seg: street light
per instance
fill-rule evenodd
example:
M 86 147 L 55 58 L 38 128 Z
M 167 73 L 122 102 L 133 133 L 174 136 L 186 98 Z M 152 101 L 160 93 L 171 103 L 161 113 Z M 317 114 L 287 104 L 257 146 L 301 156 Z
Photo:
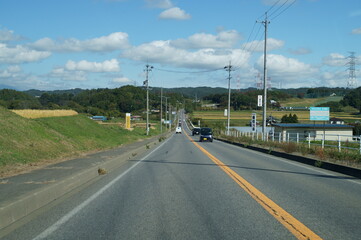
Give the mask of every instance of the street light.
M 153 66 L 150 66 L 148 63 L 146 66 L 145 72 L 146 70 L 146 79 L 143 83 L 144 86 L 145 84 L 147 91 L 147 101 L 146 106 L 147 104 L 146 119 L 146 134 L 148 137 L 149 133 L 149 84 L 148 77 L 149 73 L 153 68 Z

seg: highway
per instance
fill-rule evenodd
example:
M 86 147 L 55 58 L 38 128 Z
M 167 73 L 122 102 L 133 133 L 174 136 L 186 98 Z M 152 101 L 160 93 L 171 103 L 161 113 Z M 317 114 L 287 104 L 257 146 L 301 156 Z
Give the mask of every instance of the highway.
M 199 142 L 199 136 L 192 137 L 187 129 L 183 128 L 183 134 L 174 134 L 155 149 L 145 155 L 131 161 L 119 168 L 80 188 L 28 217 L 3 239 L 195 239 L 361 239 L 361 181 L 358 179 L 245 149 L 217 141 L 211 142 Z

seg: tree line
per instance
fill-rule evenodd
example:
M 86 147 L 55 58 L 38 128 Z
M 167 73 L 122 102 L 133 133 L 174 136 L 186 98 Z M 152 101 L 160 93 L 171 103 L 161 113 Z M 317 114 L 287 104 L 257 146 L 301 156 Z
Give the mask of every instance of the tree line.
M 86 90 L 78 89 L 47 92 L 36 90 L 29 90 L 24 92 L 8 89 L 4 89 L 0 90 L 0 105 L 9 109 L 72 109 L 80 113 L 84 113 L 92 115 L 102 115 L 114 117 L 123 116 L 126 112 L 130 112 L 134 114 L 141 114 L 146 108 L 146 89 L 129 85 L 113 89 L 96 89 Z M 302 90 L 307 92 L 307 95 L 317 92 L 328 96 L 338 90 L 337 94 L 346 93 L 340 102 L 327 102 L 318 106 L 330 106 L 331 112 L 342 111 L 342 107 L 347 106 L 351 106 L 357 109 L 361 112 L 361 87 L 347 90 L 341 88 L 321 88 Z M 189 112 L 200 109 L 200 103 L 192 96 L 185 94 L 185 88 L 180 88 L 176 89 L 163 89 L 163 96 L 167 97 L 167 102 L 171 104 L 174 108 L 181 105 Z M 257 109 L 257 95 L 263 95 L 262 90 L 248 89 L 248 91 L 242 91 L 232 92 L 231 97 L 231 108 L 234 110 L 240 110 Z M 207 87 L 202 87 L 203 100 L 217 104 L 223 108 L 228 106 L 228 92 L 223 89 L 218 88 L 210 91 L 211 94 L 205 95 L 204 91 L 209 90 Z M 295 90 L 287 92 L 286 90 L 278 90 L 268 91 L 268 107 L 273 108 L 280 108 L 278 101 L 283 101 L 294 96 Z M 154 88 L 149 93 L 150 105 L 150 109 L 160 109 L 161 88 Z M 186 87 L 187 92 L 193 94 L 197 92 L 198 87 L 192 91 Z M 163 108 L 165 105 L 165 97 L 163 100 Z

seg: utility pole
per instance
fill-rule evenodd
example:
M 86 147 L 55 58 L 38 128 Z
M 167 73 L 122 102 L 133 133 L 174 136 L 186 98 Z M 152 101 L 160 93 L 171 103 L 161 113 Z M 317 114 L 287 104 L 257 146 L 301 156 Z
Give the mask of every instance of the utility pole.
M 270 22 L 268 21 L 267 12 L 265 14 L 265 20 L 261 22 L 264 25 L 265 29 L 264 48 L 264 65 L 263 84 L 263 116 L 262 135 L 262 139 L 265 140 L 266 136 L 266 122 L 267 112 L 266 114 L 267 108 L 267 35 L 268 25 Z
M 230 100 L 231 90 L 230 86 L 231 74 L 232 68 L 231 63 L 230 61 L 229 65 L 224 67 L 225 70 L 228 71 L 228 102 L 227 119 L 227 134 L 229 137 L 230 133 Z
M 172 108 L 171 110 L 171 105 L 169 101 L 169 130 L 171 130 L 172 125 L 171 127 L 172 123 L 172 116 L 171 112 Z
M 169 97 L 163 97 L 166 99 L 165 108 L 165 120 L 167 123 L 167 110 L 168 104 L 167 106 L 167 101 Z M 166 127 L 167 129 L 167 124 Z
M 149 80 L 148 82 L 149 73 L 153 68 L 153 66 L 151 66 L 148 64 L 147 63 L 145 71 L 146 73 L 146 79 L 143 83 L 146 87 L 147 93 L 146 106 L 147 104 L 146 117 L 146 134 L 148 137 L 149 133 Z
M 162 134 L 162 115 L 163 117 L 162 113 L 163 105 L 162 107 L 163 102 L 162 104 L 163 94 L 163 89 L 161 86 L 161 97 L 160 112 L 160 129 Z

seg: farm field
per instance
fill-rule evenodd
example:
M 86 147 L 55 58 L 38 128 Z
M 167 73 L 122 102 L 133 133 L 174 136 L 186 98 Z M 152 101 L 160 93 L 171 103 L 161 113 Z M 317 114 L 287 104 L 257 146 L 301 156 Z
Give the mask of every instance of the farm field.
M 32 119 L 48 117 L 58 117 L 69 116 L 73 116 L 78 114 L 76 111 L 72 110 L 41 110 L 29 109 L 26 109 L 22 110 L 10 110 L 15 113 L 17 113 L 16 114 L 26 118 Z
M 248 124 L 251 119 L 252 112 L 257 114 L 257 121 L 262 121 L 262 110 L 257 111 L 231 111 L 231 125 L 236 126 L 243 126 Z M 192 115 L 193 120 L 198 118 L 205 121 L 215 122 L 216 121 L 227 121 L 227 117 L 225 116 L 223 111 L 219 110 L 220 111 L 194 111 Z M 283 115 L 296 114 L 300 123 L 310 123 L 309 117 L 309 111 L 275 111 L 267 110 L 267 116 L 271 115 L 277 119 L 281 119 Z M 351 113 L 341 112 L 335 113 L 331 112 L 329 117 L 335 117 L 343 119 L 346 122 L 352 123 L 356 121 L 361 121 L 361 115 L 356 115 Z
M 295 98 L 287 99 L 287 101 L 285 102 L 281 101 L 280 103 L 282 107 L 313 107 L 323 103 L 330 102 L 339 102 L 344 97 L 338 96 L 328 96 L 330 97 L 316 98 L 305 98 L 301 99 L 299 98 Z

